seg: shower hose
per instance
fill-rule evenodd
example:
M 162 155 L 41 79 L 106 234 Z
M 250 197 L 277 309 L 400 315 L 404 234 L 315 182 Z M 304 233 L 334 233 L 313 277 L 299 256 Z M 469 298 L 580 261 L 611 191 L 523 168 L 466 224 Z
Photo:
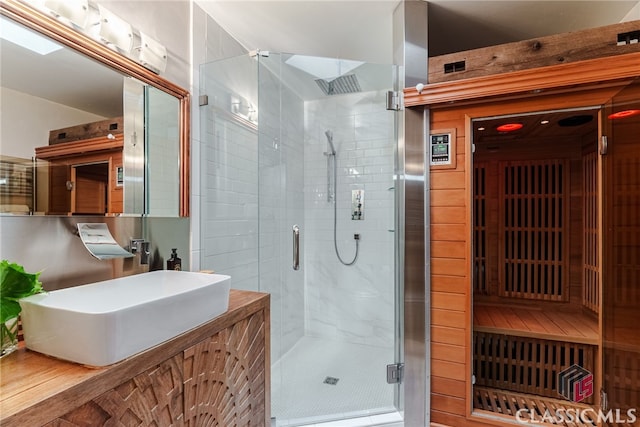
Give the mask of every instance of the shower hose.
M 338 259 L 343 265 L 348 266 L 354 265 L 358 257 L 359 251 L 359 234 L 354 234 L 354 238 L 356 242 L 356 249 L 354 257 L 352 261 L 348 262 L 342 259 L 338 248 L 337 241 L 337 158 L 335 152 L 333 155 L 333 184 L 334 190 L 333 192 L 334 198 L 333 202 L 334 206 L 334 223 L 333 232 L 335 253 L 336 253 Z

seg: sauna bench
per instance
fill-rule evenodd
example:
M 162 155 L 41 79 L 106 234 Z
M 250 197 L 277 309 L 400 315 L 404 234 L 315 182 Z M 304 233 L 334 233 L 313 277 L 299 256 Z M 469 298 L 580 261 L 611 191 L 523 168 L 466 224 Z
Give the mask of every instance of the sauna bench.
M 598 322 L 595 318 L 579 311 L 568 311 L 559 309 L 554 304 L 548 308 L 536 308 L 525 306 L 518 306 L 499 304 L 489 304 L 475 303 L 473 309 L 474 331 L 496 334 L 502 334 L 521 337 L 561 341 L 592 345 L 599 345 Z
M 161 344 L 115 364 L 98 368 L 63 361 L 37 353 L 22 347 L 0 360 L 0 423 L 1 427 L 24 426 L 46 426 L 103 425 L 107 423 L 122 425 L 163 425 L 196 426 L 205 424 L 205 420 L 220 419 L 239 425 L 267 425 L 270 418 L 270 330 L 269 295 L 257 292 L 230 290 L 228 311 L 210 321 Z

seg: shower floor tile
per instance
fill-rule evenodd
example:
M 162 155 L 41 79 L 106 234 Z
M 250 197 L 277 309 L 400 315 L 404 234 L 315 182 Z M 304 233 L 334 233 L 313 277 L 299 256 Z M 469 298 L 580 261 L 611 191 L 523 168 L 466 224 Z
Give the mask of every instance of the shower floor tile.
M 393 412 L 394 386 L 386 383 L 386 365 L 393 362 L 393 349 L 341 342 L 322 338 L 304 337 L 272 367 L 272 417 L 276 417 L 278 427 L 300 425 L 311 425 L 326 421 L 358 417 L 367 417 L 374 414 Z M 325 382 L 328 377 L 332 379 Z

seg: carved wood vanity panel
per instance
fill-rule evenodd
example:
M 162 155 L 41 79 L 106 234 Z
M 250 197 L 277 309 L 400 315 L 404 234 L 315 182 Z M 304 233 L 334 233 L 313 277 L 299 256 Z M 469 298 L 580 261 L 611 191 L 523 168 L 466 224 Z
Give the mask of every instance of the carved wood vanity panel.
M 261 425 L 265 422 L 261 415 L 264 411 L 265 381 L 265 349 L 263 344 L 265 336 L 265 321 L 263 312 L 258 312 L 196 345 L 184 351 L 184 371 L 185 425 L 190 427 L 207 426 L 238 426 Z
M 229 311 L 207 323 L 155 347 L 116 364 L 100 368 L 92 368 L 56 359 L 28 350 L 23 347 L 0 361 L 0 424 L 4 427 L 41 426 L 48 427 L 141 426 L 186 426 L 195 427 L 268 426 L 270 422 L 270 328 L 269 296 L 263 293 L 230 290 Z
M 51 422 L 44 427 L 59 427 L 111 425 L 134 426 L 144 425 L 149 426 L 183 426 L 183 397 L 182 388 L 183 356 L 179 354 L 144 372 Z

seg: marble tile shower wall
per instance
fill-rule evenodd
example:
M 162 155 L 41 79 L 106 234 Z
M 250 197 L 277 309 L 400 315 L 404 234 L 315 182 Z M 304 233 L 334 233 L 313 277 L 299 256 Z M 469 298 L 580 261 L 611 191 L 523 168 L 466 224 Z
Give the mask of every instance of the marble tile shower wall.
M 393 113 L 385 110 L 384 92 L 370 92 L 343 96 L 336 96 L 305 103 L 305 129 L 307 141 L 304 160 L 305 178 L 305 216 L 306 334 L 364 344 L 386 346 L 393 345 L 394 299 L 394 194 L 393 186 L 395 133 Z M 327 161 L 323 152 L 327 151 L 326 129 L 333 132 L 338 161 L 337 194 L 337 242 L 342 258 L 350 262 L 355 252 L 354 233 L 360 233 L 360 255 L 354 266 L 344 266 L 339 262 L 334 251 L 333 234 L 333 205 L 327 201 Z M 363 221 L 351 221 L 351 191 L 357 189 L 364 189 L 365 217 Z

